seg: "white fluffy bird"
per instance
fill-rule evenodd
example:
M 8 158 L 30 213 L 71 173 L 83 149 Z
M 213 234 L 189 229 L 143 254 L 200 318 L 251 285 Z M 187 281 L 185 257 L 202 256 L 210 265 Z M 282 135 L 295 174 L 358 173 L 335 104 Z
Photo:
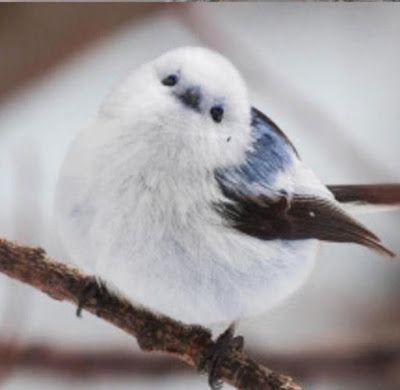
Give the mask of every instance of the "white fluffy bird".
M 399 186 L 339 186 L 326 188 L 301 160 L 287 137 L 269 118 L 251 106 L 243 80 L 231 63 L 221 55 L 204 48 L 188 47 L 171 51 L 139 68 L 111 93 L 104 103 L 95 122 L 79 134 L 71 146 L 59 179 L 56 200 L 56 222 L 61 243 L 80 267 L 103 280 L 110 289 L 115 290 L 133 302 L 185 322 L 204 324 L 233 321 L 265 312 L 295 291 L 305 280 L 313 267 L 319 240 L 358 243 L 390 256 L 394 255 L 382 246 L 376 236 L 347 214 L 337 200 L 394 204 L 399 201 Z

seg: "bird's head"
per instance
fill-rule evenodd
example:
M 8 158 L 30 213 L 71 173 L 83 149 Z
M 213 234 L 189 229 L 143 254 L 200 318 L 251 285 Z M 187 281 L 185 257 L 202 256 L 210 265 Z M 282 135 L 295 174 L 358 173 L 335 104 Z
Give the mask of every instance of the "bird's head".
M 182 158 L 182 154 L 187 155 L 184 159 L 188 162 L 202 163 L 215 167 L 236 163 L 242 158 L 249 145 L 250 133 L 250 106 L 245 85 L 239 73 L 227 59 L 211 50 L 199 47 L 185 47 L 170 51 L 142 66 L 136 71 L 112 93 L 103 106 L 102 112 L 107 116 L 120 120 L 138 137 L 145 137 L 152 140 L 153 146 L 168 150 L 169 156 Z

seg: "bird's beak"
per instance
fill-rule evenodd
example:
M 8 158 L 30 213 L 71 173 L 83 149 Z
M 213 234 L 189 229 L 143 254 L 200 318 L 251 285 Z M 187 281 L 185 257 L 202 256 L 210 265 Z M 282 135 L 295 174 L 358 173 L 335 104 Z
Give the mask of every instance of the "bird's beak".
M 196 111 L 200 111 L 201 93 L 199 89 L 199 88 L 192 87 L 185 90 L 184 93 L 178 96 L 182 103 L 186 106 Z

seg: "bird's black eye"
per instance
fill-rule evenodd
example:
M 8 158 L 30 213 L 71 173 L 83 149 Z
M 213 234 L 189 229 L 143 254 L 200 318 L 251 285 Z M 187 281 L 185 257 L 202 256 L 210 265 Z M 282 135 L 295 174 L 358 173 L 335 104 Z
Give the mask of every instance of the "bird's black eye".
M 215 123 L 219 123 L 221 122 L 223 118 L 224 110 L 222 106 L 218 105 L 214 106 L 210 109 L 210 114 Z
M 172 75 L 169 75 L 162 80 L 162 84 L 166 86 L 173 86 L 177 84 L 178 80 L 178 76 L 174 74 L 170 74 Z

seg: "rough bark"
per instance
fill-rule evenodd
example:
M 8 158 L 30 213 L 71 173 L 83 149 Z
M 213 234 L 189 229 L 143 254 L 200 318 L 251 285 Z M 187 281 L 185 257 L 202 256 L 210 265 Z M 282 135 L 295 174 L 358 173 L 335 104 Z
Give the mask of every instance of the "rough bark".
M 163 352 L 176 357 L 197 369 L 214 344 L 211 333 L 208 329 L 194 325 L 187 325 L 164 316 L 157 315 L 143 308 L 134 306 L 128 301 L 109 292 L 101 286 L 97 284 L 93 277 L 84 274 L 77 269 L 49 257 L 43 249 L 24 246 L 0 238 L 0 271 L 10 277 L 30 285 L 57 300 L 65 300 L 77 305 L 81 298 L 84 290 L 91 291 L 90 298 L 83 303 L 83 308 L 135 337 L 142 350 Z M 249 390 L 301 390 L 300 386 L 293 382 L 291 378 L 274 372 L 253 360 L 244 352 L 234 351 L 223 359 L 220 373 L 222 381 L 230 384 L 238 389 Z

